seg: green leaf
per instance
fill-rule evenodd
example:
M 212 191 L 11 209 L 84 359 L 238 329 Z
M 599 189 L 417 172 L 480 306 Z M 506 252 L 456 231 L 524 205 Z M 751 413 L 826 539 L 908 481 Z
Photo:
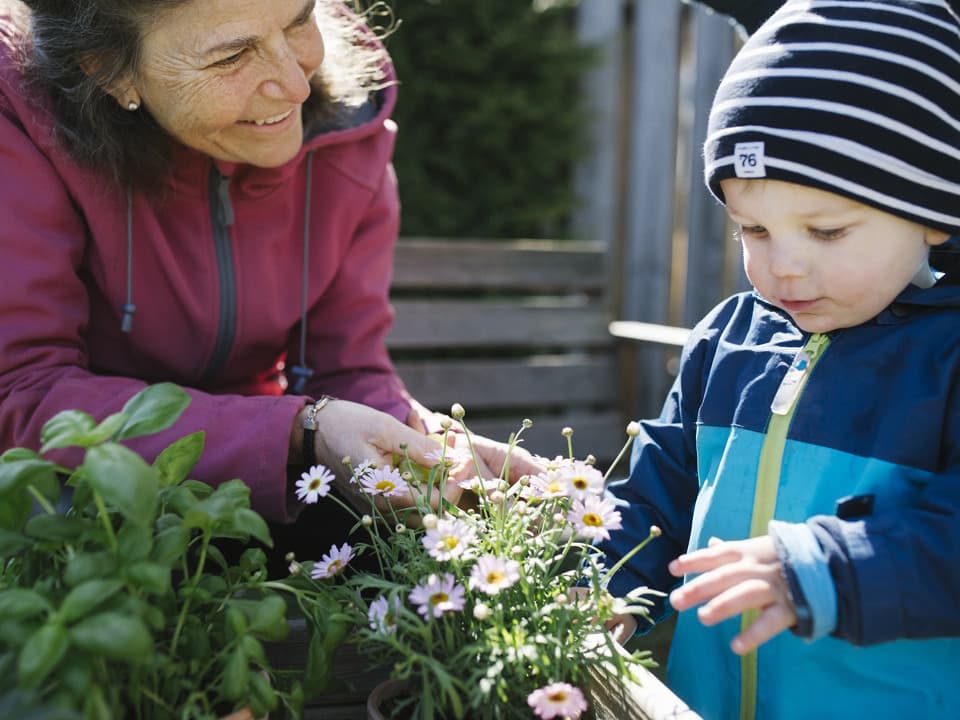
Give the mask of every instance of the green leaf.
M 306 667 L 303 678 L 303 687 L 306 698 L 310 700 L 319 696 L 326 691 L 333 673 L 333 653 L 327 649 L 323 641 L 323 636 L 318 630 L 313 629 L 310 634 Z
M 0 463 L 13 462 L 25 460 L 37 460 L 41 459 L 40 455 L 36 452 L 27 448 L 15 447 L 7 450 L 0 454 Z
M 205 445 L 205 434 L 202 430 L 179 439 L 163 450 L 157 458 L 154 463 L 160 475 L 162 488 L 177 485 L 183 482 L 199 460 Z
M 51 479 L 55 479 L 54 463 L 40 459 L 32 458 L 0 462 L 0 497 L 13 493 L 21 492 L 29 483 L 36 486 L 48 484 Z
M 223 553 L 219 548 L 211 544 L 207 548 L 207 557 L 209 561 L 211 561 L 217 565 L 224 571 L 229 570 L 230 565 Z
M 5 560 L 15 555 L 25 548 L 30 546 L 31 542 L 20 533 L 0 528 L 0 560 Z
M 87 413 L 77 410 L 66 410 L 58 413 L 52 418 L 46 422 L 41 431 L 41 443 L 40 453 L 44 454 L 50 450 L 74 446 L 89 447 L 94 444 L 89 439 L 96 426 L 94 418 Z
M 264 519 L 258 513 L 251 509 L 247 508 L 241 508 L 235 511 L 233 518 L 234 526 L 249 536 L 254 538 L 269 547 L 273 547 L 273 542 L 268 525 Z
M 241 648 L 237 647 L 228 657 L 224 667 L 223 677 L 221 685 L 221 693 L 225 699 L 235 702 L 245 698 L 247 692 L 249 680 L 248 662 L 245 654 Z
M 190 538 L 189 530 L 178 525 L 162 530 L 155 536 L 151 559 L 155 562 L 169 568 L 174 566 L 186 554 Z
M 72 642 L 79 648 L 95 655 L 101 655 L 110 659 L 128 662 L 134 664 L 141 664 L 149 660 L 153 652 L 153 640 L 145 624 L 140 618 L 132 617 L 115 612 L 106 612 L 89 616 L 71 628 L 69 632 Z
M 286 619 L 287 606 L 283 598 L 276 595 L 269 595 L 259 600 L 235 600 L 231 602 L 245 612 L 250 624 L 250 633 L 263 640 L 272 641 L 284 639 L 289 631 L 289 626 Z
M 64 627 L 57 623 L 50 623 L 39 628 L 27 641 L 20 653 L 18 661 L 18 680 L 22 686 L 29 689 L 38 687 L 56 666 L 70 647 L 70 640 Z
M 84 462 L 90 486 L 102 497 L 105 502 L 118 510 L 130 521 L 141 526 L 151 525 L 157 513 L 159 480 L 156 470 L 147 464 L 134 452 L 118 444 L 106 443 L 89 449 Z
M 118 560 L 116 556 L 106 551 L 93 553 L 88 552 L 75 554 L 68 562 L 63 576 L 69 586 L 75 587 L 87 581 L 106 577 L 114 573 L 118 566 Z
M 132 564 L 125 569 L 124 574 L 132 584 L 142 589 L 149 594 L 162 595 L 168 592 L 171 587 L 171 572 L 169 567 L 159 564 L 145 561 Z
M 180 387 L 171 383 L 160 383 L 148 386 L 139 392 L 127 402 L 122 411 L 127 419 L 116 435 L 118 440 L 133 438 L 158 432 L 168 428 L 177 420 L 190 402 L 190 396 Z
M 11 588 L 0 592 L 0 616 L 6 620 L 19 620 L 34 616 L 51 610 L 51 606 L 45 597 L 34 590 L 23 588 Z
M 92 528 L 93 524 L 89 521 L 79 517 L 54 514 L 45 514 L 32 517 L 27 522 L 24 530 L 27 535 L 42 540 L 62 542 L 68 542 L 76 540 L 85 532 Z
M 118 545 L 117 552 L 126 563 L 135 562 L 145 559 L 149 556 L 153 546 L 153 533 L 152 528 L 135 525 L 125 524 L 117 534 Z
M 91 580 L 76 586 L 65 598 L 60 609 L 60 616 L 65 623 L 70 624 L 88 615 L 120 590 L 124 585 L 118 580 Z
M 249 674 L 249 681 L 253 692 L 252 705 L 257 708 L 260 714 L 265 715 L 267 712 L 275 710 L 278 704 L 278 700 L 277 693 L 270 684 L 268 678 L 258 671 L 251 671 Z
M 11 531 L 19 531 L 30 516 L 31 510 L 33 505 L 32 498 L 26 493 L 14 494 L 5 498 L 0 503 L 0 529 Z

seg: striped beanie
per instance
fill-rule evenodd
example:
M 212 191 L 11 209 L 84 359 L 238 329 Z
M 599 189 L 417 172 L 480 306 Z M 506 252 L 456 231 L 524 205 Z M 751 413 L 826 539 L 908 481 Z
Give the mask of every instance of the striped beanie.
M 745 44 L 728 69 L 714 98 L 704 150 L 706 183 L 713 194 L 723 203 L 720 181 L 729 178 L 764 178 L 787 181 L 839 194 L 916 223 L 953 234 L 960 234 L 960 22 L 943 0 L 788 0 Z

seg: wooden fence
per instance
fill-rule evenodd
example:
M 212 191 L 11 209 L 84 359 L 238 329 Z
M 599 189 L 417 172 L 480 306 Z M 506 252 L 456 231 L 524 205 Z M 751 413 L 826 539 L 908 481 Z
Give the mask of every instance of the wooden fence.
M 577 169 L 576 184 L 583 209 L 578 218 L 578 235 L 602 242 L 609 253 L 611 307 L 616 320 L 690 327 L 724 296 L 747 286 L 740 266 L 739 249 L 732 240 L 722 209 L 703 187 L 702 147 L 711 100 L 739 40 L 728 21 L 696 4 L 685 4 L 677 0 L 580 0 L 578 22 L 582 39 L 603 50 L 604 60 L 583 86 L 593 119 L 591 156 Z M 631 414 L 643 418 L 657 413 L 674 371 L 678 352 L 675 345 L 661 343 L 662 332 L 647 332 L 641 327 L 640 337 L 652 341 L 633 346 L 634 358 L 622 362 L 627 374 L 620 385 Z
M 583 85 L 591 115 L 592 152 L 577 170 L 575 182 L 583 206 L 576 223 L 581 242 L 432 240 L 405 238 L 398 248 L 393 297 L 398 319 L 389 343 L 400 373 L 416 398 L 431 408 L 445 411 L 453 401 L 465 405 L 471 429 L 502 440 L 527 416 L 536 424 L 525 434 L 529 448 L 547 456 L 566 451 L 560 428 L 570 425 L 575 431 L 575 452 L 609 460 L 617 452 L 628 420 L 656 415 L 674 374 L 683 334 L 662 326 L 689 327 L 725 295 L 744 286 L 737 247 L 730 239 L 723 211 L 703 188 L 700 152 L 711 98 L 735 47 L 735 32 L 725 19 L 678 0 L 581 0 L 577 22 L 584 42 L 602 50 L 603 60 Z

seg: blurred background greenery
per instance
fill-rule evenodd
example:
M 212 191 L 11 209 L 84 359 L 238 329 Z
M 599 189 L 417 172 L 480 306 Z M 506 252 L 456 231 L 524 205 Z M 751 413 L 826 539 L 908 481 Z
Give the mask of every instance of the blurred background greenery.
M 386 0 L 398 24 L 385 41 L 394 61 L 401 85 L 394 117 L 400 127 L 394 161 L 402 198 L 402 236 L 497 238 L 563 238 L 572 236 L 571 219 L 576 200 L 571 179 L 575 161 L 587 151 L 585 118 L 580 85 L 596 54 L 577 43 L 574 14 L 577 0 Z

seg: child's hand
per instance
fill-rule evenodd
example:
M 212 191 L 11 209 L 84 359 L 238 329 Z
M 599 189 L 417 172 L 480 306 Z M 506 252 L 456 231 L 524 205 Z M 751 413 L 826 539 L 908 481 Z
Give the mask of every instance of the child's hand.
M 672 592 L 669 601 L 679 612 L 702 604 L 696 614 L 704 625 L 710 626 L 754 608 L 760 610 L 756 622 L 732 640 L 731 647 L 736 654 L 745 654 L 796 623 L 795 611 L 772 539 L 767 535 L 746 540 L 724 542 L 712 537 L 707 548 L 682 555 L 670 563 L 670 573 L 679 577 L 692 573 L 703 573 Z

